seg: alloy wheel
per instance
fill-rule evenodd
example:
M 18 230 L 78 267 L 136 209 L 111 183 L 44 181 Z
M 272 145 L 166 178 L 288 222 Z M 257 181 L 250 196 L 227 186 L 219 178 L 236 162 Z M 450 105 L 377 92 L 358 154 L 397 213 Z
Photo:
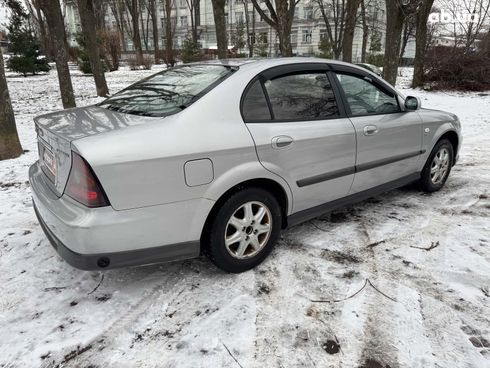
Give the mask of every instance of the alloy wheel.
M 224 236 L 226 249 L 234 258 L 243 259 L 252 257 L 258 254 L 266 245 L 270 237 L 272 229 L 272 216 L 270 211 L 265 204 L 257 201 L 250 201 L 240 206 L 231 216 L 226 226 Z
M 442 147 L 436 154 L 433 159 L 431 164 L 430 175 L 431 180 L 434 185 L 440 185 L 444 180 L 448 171 L 450 163 L 450 156 L 447 148 Z

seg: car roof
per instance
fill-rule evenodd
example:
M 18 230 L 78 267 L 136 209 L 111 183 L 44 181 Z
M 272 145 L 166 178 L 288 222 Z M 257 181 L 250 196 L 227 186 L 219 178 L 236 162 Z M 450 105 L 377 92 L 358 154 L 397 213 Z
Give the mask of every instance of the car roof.
M 312 57 L 279 57 L 275 58 L 243 58 L 221 59 L 209 60 L 192 63 L 196 64 L 221 65 L 238 67 L 239 68 L 247 65 L 255 67 L 259 65 L 264 68 L 288 64 L 315 63 L 333 64 L 349 66 L 356 68 L 355 64 L 345 62 L 337 60 L 328 59 Z

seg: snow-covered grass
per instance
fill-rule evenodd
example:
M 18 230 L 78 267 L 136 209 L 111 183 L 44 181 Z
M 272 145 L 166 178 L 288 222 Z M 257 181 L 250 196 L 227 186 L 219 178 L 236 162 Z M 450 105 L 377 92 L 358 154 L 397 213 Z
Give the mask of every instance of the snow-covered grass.
M 403 69 L 399 84 L 404 93 L 420 96 L 425 106 L 456 112 L 463 124 L 464 144 L 460 161 L 453 171 L 444 189 L 432 195 L 424 194 L 413 188 L 403 188 L 363 202 L 287 230 L 272 255 L 257 269 L 238 275 L 225 274 L 203 259 L 146 267 L 98 272 L 86 272 L 73 269 L 59 258 L 41 231 L 33 213 L 27 174 L 28 167 L 38 158 L 32 117 L 61 108 L 55 70 L 48 75 L 25 78 L 9 75 L 8 81 L 22 144 L 28 151 L 18 159 L 0 162 L 0 367 L 359 367 L 490 367 L 490 95 L 415 91 L 407 88 L 410 70 Z M 78 106 L 95 102 L 93 79 L 72 71 Z M 106 75 L 112 92 L 152 72 L 123 70 Z

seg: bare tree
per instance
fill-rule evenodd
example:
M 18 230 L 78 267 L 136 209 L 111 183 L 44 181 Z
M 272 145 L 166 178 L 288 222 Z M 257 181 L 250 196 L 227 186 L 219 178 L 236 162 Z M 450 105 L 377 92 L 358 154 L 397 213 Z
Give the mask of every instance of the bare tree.
M 410 14 L 405 20 L 404 22 L 401 41 L 400 52 L 400 59 L 402 59 L 405 53 L 406 47 L 410 38 L 411 38 L 415 36 L 416 23 L 416 14 Z
M 0 160 L 15 158 L 21 155 L 23 151 L 19 140 L 15 122 L 14 113 L 12 107 L 5 75 L 3 61 L 3 55 L 0 47 Z
M 227 34 L 226 27 L 225 10 L 226 0 L 212 0 L 213 12 L 214 19 L 216 31 L 216 35 L 218 52 L 218 56 L 221 60 L 227 57 L 228 51 Z
M 450 13 L 452 17 L 455 21 L 453 23 L 453 32 L 455 41 L 454 46 L 455 47 L 462 45 L 468 52 L 475 42 L 485 29 L 485 25 L 490 14 L 490 0 L 443 0 L 441 4 L 444 10 Z M 471 16 L 471 19 L 464 19 L 462 16 L 466 15 Z
M 176 25 L 176 19 L 172 16 L 172 12 L 175 8 L 175 0 L 161 0 L 164 10 L 164 17 L 165 39 L 165 62 L 168 66 L 172 66 L 175 64 L 174 47 L 174 40 Z
M 97 92 L 97 96 L 106 97 L 109 93 L 100 56 L 96 33 L 97 29 L 95 20 L 96 18 L 94 9 L 93 0 L 77 0 L 78 9 L 80 17 L 83 36 L 85 39 L 86 49 L 88 54 Z
M 198 42 L 198 38 L 199 36 L 198 32 L 198 28 L 200 25 L 200 0 L 186 0 L 187 6 L 189 10 L 191 25 L 191 37 L 193 42 L 196 43 Z
M 366 11 L 366 5 L 365 0 L 361 0 L 360 4 L 361 6 L 361 15 L 362 29 L 363 31 L 362 36 L 361 57 L 361 63 L 365 63 L 366 61 L 367 47 L 369 36 L 369 28 L 367 16 Z
M 133 45 L 136 52 L 136 61 L 139 65 L 143 65 L 143 56 L 142 45 L 141 40 L 139 19 L 141 8 L 140 2 L 137 0 L 124 0 L 125 2 L 126 8 L 131 18 L 130 24 L 132 25 L 132 30 L 131 34 L 133 41 Z
M 116 26 L 118 30 L 121 41 L 123 51 L 126 51 L 126 28 L 125 9 L 125 5 L 119 0 L 109 0 L 108 3 L 116 23 Z
M 347 62 L 352 62 L 352 50 L 354 34 L 356 23 L 357 17 L 357 13 L 359 5 L 360 0 L 347 0 L 346 7 L 346 14 L 344 32 L 342 48 L 343 60 Z
M 423 85 L 424 81 L 424 66 L 425 58 L 427 50 L 428 26 L 427 27 L 428 20 L 434 1 L 435 0 L 425 0 L 421 6 L 416 15 L 416 46 L 414 64 L 414 71 L 412 83 L 412 87 L 419 87 Z
M 252 8 L 252 23 L 250 23 L 249 5 L 248 0 L 243 0 L 244 12 L 245 23 L 246 29 L 246 39 L 247 45 L 249 52 L 249 57 L 253 57 L 254 53 L 255 33 L 255 12 Z M 252 26 L 252 30 L 251 31 L 250 26 Z
M 30 17 L 34 24 L 35 31 L 38 36 L 41 42 L 41 48 L 44 54 L 54 58 L 54 56 L 52 52 L 52 48 L 47 29 L 46 23 L 39 4 L 39 0 L 26 0 L 25 4 L 29 12 Z
M 62 101 L 64 108 L 76 107 L 75 100 L 68 64 L 68 49 L 66 37 L 64 21 L 59 1 L 45 0 L 39 0 L 39 4 L 44 14 L 53 43 L 56 50 L 55 55 L 55 59 Z
M 146 4 L 149 16 L 151 20 L 152 26 L 152 32 L 153 44 L 155 64 L 160 64 L 159 48 L 159 44 L 158 23 L 158 16 L 156 2 L 158 0 L 147 0 Z
M 417 5 L 423 0 L 407 0 L 403 1 L 386 1 L 386 29 L 385 50 L 383 74 L 384 79 L 390 83 L 395 85 L 399 65 L 401 44 L 401 35 L 404 23 L 408 15 L 416 11 Z
M 339 59 L 342 52 L 346 12 L 346 0 L 314 0 L 318 7 L 322 18 L 325 23 L 328 40 L 332 48 L 334 58 Z
M 260 6 L 258 0 L 252 0 L 253 5 L 264 21 L 272 27 L 276 31 L 279 41 L 279 48 L 282 56 L 292 56 L 291 33 L 292 24 L 294 17 L 295 8 L 299 1 L 300 0 L 274 0 L 274 5 L 272 4 L 272 0 L 263 0 L 270 15 L 267 14 Z

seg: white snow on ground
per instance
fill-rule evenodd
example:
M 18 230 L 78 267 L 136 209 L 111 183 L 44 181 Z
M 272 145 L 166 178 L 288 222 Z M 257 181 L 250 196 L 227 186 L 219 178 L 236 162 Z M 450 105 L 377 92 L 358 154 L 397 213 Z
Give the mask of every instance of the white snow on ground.
M 146 267 L 114 270 L 102 273 L 76 270 L 62 261 L 49 244 L 36 221 L 32 208 L 27 170 L 38 157 L 32 117 L 61 108 L 55 70 L 48 75 L 24 78 L 9 74 L 8 81 L 22 144 L 28 152 L 17 159 L 0 162 L 0 367 L 351 367 L 490 367 L 490 94 L 427 92 L 407 89 L 410 70 L 404 69 L 400 84 L 404 94 L 420 95 L 424 106 L 451 111 L 459 115 L 464 129 L 464 144 L 460 160 L 442 191 L 429 195 L 412 188 L 403 188 L 360 203 L 285 231 L 276 249 L 258 269 L 238 275 L 225 274 L 203 259 Z M 95 103 L 93 79 L 73 70 L 73 79 L 78 105 Z M 152 72 L 123 70 L 107 74 L 110 90 L 115 91 Z M 332 342 L 338 341 L 341 349 L 333 355 Z

